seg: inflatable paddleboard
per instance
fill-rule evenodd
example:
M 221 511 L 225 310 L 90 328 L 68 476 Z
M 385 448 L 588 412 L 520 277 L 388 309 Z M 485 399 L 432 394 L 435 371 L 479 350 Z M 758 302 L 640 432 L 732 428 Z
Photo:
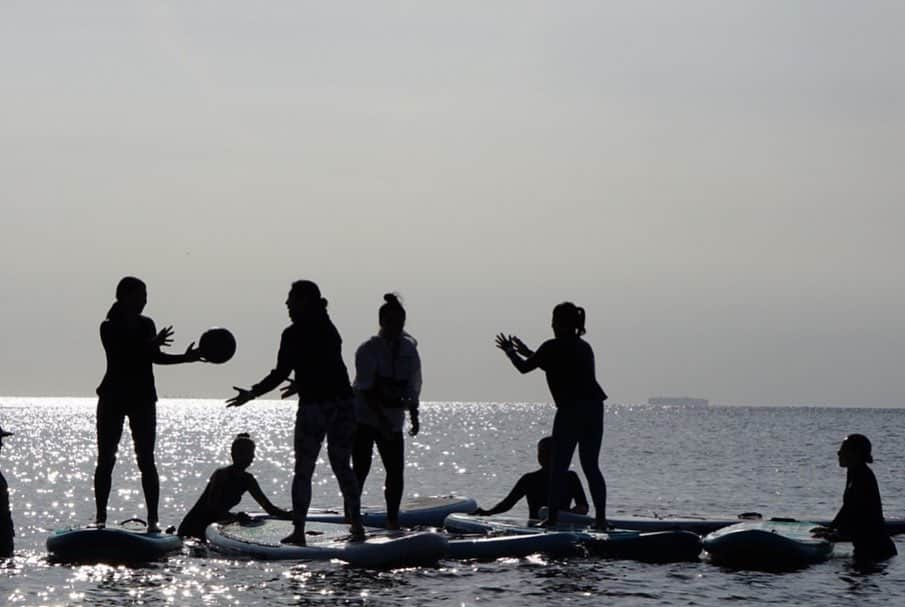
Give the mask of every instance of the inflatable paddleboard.
M 667 562 L 696 560 L 701 551 L 701 541 L 698 535 L 690 531 L 672 530 L 653 532 L 624 531 L 598 532 L 590 530 L 586 526 L 562 523 L 553 528 L 542 528 L 537 526 L 538 521 L 499 516 L 483 517 L 456 513 L 447 517 L 444 526 L 448 532 L 460 534 L 515 535 L 531 537 L 553 534 L 567 533 L 573 536 L 574 540 L 592 554 L 614 558 L 624 558 L 652 562 Z
M 818 525 L 812 522 L 762 521 L 747 521 L 723 528 L 706 536 L 702 543 L 712 562 L 733 567 L 764 569 L 792 569 L 827 560 L 833 552 L 833 543 L 825 539 L 813 537 L 809 531 Z
M 383 530 L 370 530 L 365 541 L 352 541 L 346 524 L 325 523 L 308 521 L 306 526 L 307 546 L 281 544 L 280 539 L 289 535 L 293 529 L 291 521 L 262 517 L 248 523 L 210 524 L 206 530 L 206 537 L 212 547 L 223 553 L 265 560 L 341 560 L 353 566 L 375 568 L 390 568 L 430 564 L 435 563 L 445 555 L 447 550 L 447 540 L 443 535 L 429 532 L 390 532 Z
M 68 562 L 115 562 L 120 563 L 153 561 L 161 558 L 171 552 L 178 551 L 182 546 L 182 541 L 178 536 L 159 532 L 151 533 L 115 526 L 101 529 L 93 528 L 72 528 L 55 531 L 46 541 L 47 549 L 53 559 Z
M 425 496 L 408 499 L 401 504 L 399 519 L 400 525 L 405 527 L 426 526 L 442 526 L 446 516 L 452 513 L 471 513 L 479 507 L 473 498 L 456 496 Z M 384 506 L 363 506 L 361 511 L 364 526 L 373 527 L 384 527 L 386 523 L 386 511 Z M 342 508 L 332 509 L 320 509 L 312 508 L 307 517 L 308 521 L 331 523 L 344 523 Z
M 447 558 L 456 559 L 481 559 L 520 558 L 539 553 L 554 556 L 566 556 L 583 553 L 580 540 L 573 533 L 563 532 L 548 532 L 523 535 L 505 535 L 489 537 L 452 539 L 448 540 Z

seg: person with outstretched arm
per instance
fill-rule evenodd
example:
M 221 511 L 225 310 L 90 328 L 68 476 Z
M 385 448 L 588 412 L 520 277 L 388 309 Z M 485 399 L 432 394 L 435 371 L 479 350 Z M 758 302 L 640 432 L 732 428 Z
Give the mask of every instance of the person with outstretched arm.
M 297 393 L 299 398 L 294 434 L 295 467 L 292 485 L 293 532 L 280 541 L 287 544 L 306 545 L 305 526 L 312 493 L 312 477 L 323 440 L 327 439 L 329 460 L 343 495 L 345 511 L 351 524 L 350 530 L 354 539 L 364 539 L 364 532 L 360 512 L 360 487 L 350 464 L 355 426 L 355 418 L 352 389 L 341 352 L 342 340 L 327 312 L 327 300 L 321 297 L 320 288 L 313 281 L 299 280 L 292 284 L 286 302 L 292 324 L 282 332 L 276 366 L 266 377 L 249 389 L 234 387 L 238 394 L 227 401 L 228 407 L 238 407 L 276 388 L 294 372 L 294 378 L 282 391 L 283 399 Z
M 277 507 L 266 497 L 254 475 L 247 470 L 255 459 L 255 444 L 248 433 L 239 433 L 231 445 L 231 465 L 218 468 L 211 476 L 201 496 L 182 521 L 177 532 L 180 537 L 193 537 L 206 542 L 205 529 L 210 523 L 248 519 L 244 513 L 233 514 L 229 510 L 239 504 L 246 491 L 271 516 L 283 519 L 291 519 L 292 512 Z
M 828 527 L 819 527 L 811 531 L 814 535 L 836 541 L 850 540 L 854 544 L 854 560 L 865 562 L 885 560 L 898 553 L 886 529 L 878 485 L 875 475 L 868 465 L 873 462 L 872 446 L 868 438 L 861 434 L 851 434 L 844 439 L 837 453 L 839 466 L 847 469 L 845 490 L 843 496 L 843 504 L 837 515 Z
M 541 439 L 537 444 L 537 458 L 541 468 L 535 471 L 524 474 L 517 482 L 508 495 L 496 505 L 487 510 L 479 508 L 472 514 L 486 516 L 508 512 L 524 497 L 527 498 L 530 519 L 539 519 L 540 509 L 548 505 L 551 476 L 551 463 L 553 451 L 553 438 L 549 436 Z M 577 473 L 569 469 L 566 481 L 566 490 L 560 494 L 560 510 L 581 514 L 588 514 L 589 505 Z M 575 506 L 571 506 L 574 500 Z
M 100 335 L 106 357 L 107 369 L 97 391 L 99 399 L 97 407 L 97 434 L 98 456 L 94 479 L 96 509 L 95 526 L 102 527 L 106 526 L 108 501 L 112 483 L 112 475 L 125 419 L 128 418 L 147 508 L 148 532 L 159 531 L 159 480 L 154 453 L 156 438 L 156 409 L 157 395 L 153 371 L 153 364 L 168 365 L 201 361 L 200 351 L 191 343 L 183 354 L 167 354 L 160 350 L 172 343 L 173 328 L 169 326 L 157 331 L 153 320 L 141 314 L 147 303 L 147 291 L 145 283 L 137 278 L 128 276 L 121 279 L 116 288 L 116 299 L 100 327 Z
M 527 347 L 518 337 L 501 333 L 496 336 L 496 344 L 522 374 L 538 368 L 543 369 L 556 407 L 552 433 L 553 450 L 547 524 L 556 525 L 569 465 L 577 446 L 595 509 L 595 527 L 602 530 L 607 528 L 605 509 L 606 503 L 606 486 L 598 461 L 604 428 L 603 419 L 604 402 L 607 396 L 596 380 L 594 354 L 592 348 L 582 337 L 585 333 L 585 310 L 570 302 L 564 302 L 555 306 L 552 316 L 553 339 L 545 341 L 536 352 Z

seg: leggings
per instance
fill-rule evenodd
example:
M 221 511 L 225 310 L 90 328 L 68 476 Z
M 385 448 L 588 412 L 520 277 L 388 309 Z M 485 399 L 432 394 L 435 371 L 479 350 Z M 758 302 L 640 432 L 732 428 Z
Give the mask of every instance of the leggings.
M 581 401 L 557 408 L 555 415 L 552 434 L 554 445 L 553 461 L 548 510 L 548 519 L 552 523 L 557 521 L 560 507 L 560 496 L 563 492 L 568 470 L 577 445 L 581 464 L 588 483 L 590 493 L 594 504 L 597 523 L 602 525 L 606 519 L 605 509 L 606 503 L 606 485 L 598 463 L 604 427 L 603 418 L 603 403 L 599 401 Z
M 156 438 L 156 403 L 152 402 L 124 406 L 122 403 L 101 398 L 98 403 L 97 412 L 97 434 L 98 456 L 94 479 L 96 510 L 96 521 L 106 522 L 106 512 L 112 481 L 112 474 L 123 429 L 124 420 L 128 416 L 138 467 L 141 474 L 141 482 L 147 506 L 148 523 L 158 523 L 159 479 L 154 456 L 154 449 Z
M 371 466 L 373 448 L 375 444 L 386 471 L 386 478 L 384 492 L 387 510 L 387 518 L 389 522 L 398 523 L 399 511 L 404 485 L 403 473 L 404 461 L 404 444 L 402 431 L 394 432 L 388 436 L 370 425 L 359 423 L 356 428 L 355 440 L 353 454 L 353 468 L 360 485 L 363 488 Z
M 294 438 L 295 458 L 295 472 L 292 484 L 293 521 L 297 532 L 304 530 L 312 493 L 311 484 L 313 474 L 323 440 L 327 437 L 329 462 L 339 484 L 344 500 L 344 508 L 353 524 L 360 523 L 360 489 L 350 462 L 355 424 L 353 404 L 351 400 L 300 403 L 297 413 Z

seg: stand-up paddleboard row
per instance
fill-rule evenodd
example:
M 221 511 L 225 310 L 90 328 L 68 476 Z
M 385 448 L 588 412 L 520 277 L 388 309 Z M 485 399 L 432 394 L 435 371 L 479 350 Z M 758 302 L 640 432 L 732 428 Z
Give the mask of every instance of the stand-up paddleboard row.
M 480 534 L 495 536 L 517 536 L 523 538 L 526 545 L 537 542 L 536 552 L 544 552 L 541 545 L 547 535 L 567 535 L 572 537 L 574 543 L 590 554 L 615 558 L 625 558 L 650 562 L 671 562 L 697 559 L 701 551 L 701 541 L 698 535 L 690 531 L 676 530 L 645 532 L 617 530 L 605 532 L 595 531 L 583 525 L 561 524 L 551 528 L 538 527 L 539 521 L 499 516 L 487 517 L 462 514 L 450 514 L 443 525 L 448 533 L 465 535 Z
M 422 496 L 408 499 L 400 505 L 399 524 L 405 527 L 428 526 L 440 527 L 448 515 L 454 513 L 471 513 L 478 508 L 477 502 L 470 497 L 454 496 Z M 387 513 L 382 507 L 362 506 L 361 511 L 362 521 L 365 526 L 374 527 L 386 527 Z M 328 523 L 342 523 L 346 521 L 341 509 L 315 509 L 310 510 L 307 517 L 308 521 Z

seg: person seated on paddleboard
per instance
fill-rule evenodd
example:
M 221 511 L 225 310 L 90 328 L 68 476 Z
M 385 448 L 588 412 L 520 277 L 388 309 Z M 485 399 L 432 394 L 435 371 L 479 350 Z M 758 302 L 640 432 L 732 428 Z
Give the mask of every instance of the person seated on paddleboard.
M 239 504 L 243 495 L 248 492 L 263 509 L 271 516 L 283 519 L 292 519 L 292 512 L 277 507 L 266 497 L 254 476 L 247 470 L 254 460 L 255 454 L 255 444 L 247 433 L 241 433 L 236 437 L 231 446 L 232 464 L 218 469 L 212 474 L 201 496 L 182 521 L 177 532 L 180 537 L 192 537 L 205 541 L 205 529 L 210 523 L 247 519 L 244 513 L 233 514 L 229 510 Z
M 12 556 L 14 547 L 13 538 L 15 534 L 11 513 L 9 498 L 8 485 L 6 479 L 0 471 L 0 558 Z M 3 442 L 4 438 L 14 434 L 4 430 L 0 426 L 0 450 L 2 450 Z
M 147 291 L 145 283 L 137 278 L 129 276 L 121 279 L 116 287 L 116 299 L 100 326 L 100 336 L 105 351 L 107 368 L 98 389 L 97 426 L 98 459 L 94 479 L 96 510 L 95 526 L 102 527 L 106 524 L 108 502 L 118 447 L 122 434 L 124 419 L 128 417 L 143 490 L 147 506 L 149 531 L 159 531 L 158 519 L 159 479 L 154 456 L 156 436 L 156 407 L 157 395 L 153 372 L 153 364 L 168 365 L 201 361 L 201 353 L 192 342 L 183 354 L 175 355 L 165 353 L 160 350 L 172 343 L 173 328 L 169 326 L 157 331 L 153 320 L 141 314 L 147 302 Z
M 605 509 L 606 499 L 606 485 L 598 462 L 603 433 L 603 405 L 607 396 L 595 378 L 595 356 L 590 345 L 580 337 L 585 334 L 585 310 L 570 302 L 564 302 L 555 306 L 552 316 L 553 339 L 545 341 L 536 352 L 527 347 L 518 337 L 501 333 L 496 336 L 496 346 L 503 350 L 517 369 L 523 374 L 538 368 L 543 369 L 556 407 L 552 433 L 553 450 L 547 524 L 553 525 L 558 522 L 558 512 L 564 491 L 567 474 L 576 445 L 595 508 L 595 527 L 602 530 L 607 528 Z
M 530 519 L 538 519 L 540 515 L 540 509 L 547 506 L 549 502 L 549 489 L 551 478 L 551 464 L 553 449 L 553 438 L 549 436 L 541 439 L 537 445 L 537 458 L 541 468 L 535 471 L 524 474 L 517 482 L 508 495 L 496 505 L 487 510 L 479 508 L 472 514 L 479 515 L 492 515 L 507 512 L 519 502 L 523 496 L 527 498 Z M 560 509 L 579 514 L 587 514 L 589 505 L 580 480 L 576 472 L 569 470 L 567 474 L 566 491 L 560 494 Z M 574 499 L 575 507 L 570 507 Z
M 410 436 L 416 436 L 420 429 L 418 408 L 421 385 L 421 366 L 416 340 L 404 331 L 406 313 L 396 294 L 385 294 L 385 302 L 379 309 L 380 333 L 360 345 L 356 352 L 356 374 L 353 386 L 356 392 L 355 409 L 357 421 L 353 454 L 353 466 L 359 485 L 363 488 L 370 469 L 375 443 L 386 472 L 384 492 L 387 510 L 387 529 L 399 529 L 399 511 L 403 490 L 404 449 L 403 430 L 405 411 L 409 411 L 411 423 Z
M 294 380 L 281 390 L 283 399 L 297 393 L 299 397 L 294 433 L 295 468 L 292 486 L 293 533 L 282 539 L 283 543 L 305 545 L 305 525 L 311 498 L 311 481 L 323 440 L 327 438 L 329 460 L 343 495 L 345 512 L 350 519 L 352 538 L 360 539 L 365 536 L 360 513 L 360 488 L 351 464 L 351 457 L 355 426 L 353 393 L 341 352 L 342 340 L 327 312 L 327 300 L 321 297 L 320 288 L 313 281 L 299 280 L 292 284 L 286 303 L 292 324 L 282 332 L 276 367 L 260 382 L 249 389 L 234 387 L 238 394 L 227 400 L 227 407 L 240 406 L 274 389 L 294 372 Z
M 837 515 L 828 527 L 819 527 L 812 530 L 814 535 L 836 541 L 852 541 L 854 548 L 854 559 L 861 561 L 878 561 L 887 559 L 897 554 L 897 550 L 886 529 L 878 485 L 874 474 L 867 464 L 873 462 L 871 443 L 867 437 L 861 434 L 851 434 L 844 439 L 837 454 L 840 467 L 847 468 L 846 483 L 843 498 L 843 504 Z

